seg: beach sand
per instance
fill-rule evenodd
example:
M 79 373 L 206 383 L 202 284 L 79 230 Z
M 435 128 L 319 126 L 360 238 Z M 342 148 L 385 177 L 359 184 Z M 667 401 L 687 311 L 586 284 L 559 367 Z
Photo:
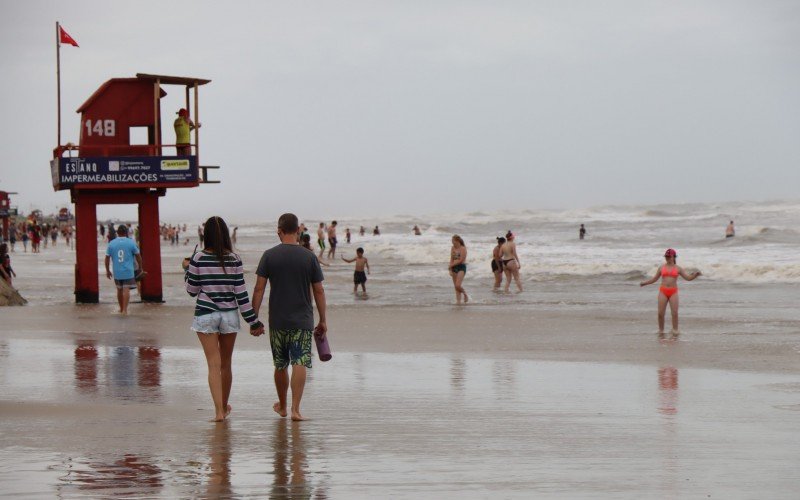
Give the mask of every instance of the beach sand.
M 189 330 L 193 310 L 184 304 L 132 304 L 130 317 L 115 316 L 113 303 L 77 306 L 65 302 L 0 309 L 0 413 L 0 483 L 4 495 L 38 497 L 125 496 L 150 497 L 444 498 L 533 498 L 796 498 L 800 487 L 800 321 L 785 320 L 765 333 L 758 324 L 704 319 L 688 306 L 682 316 L 683 333 L 678 341 L 659 341 L 655 334 L 655 311 L 643 318 L 640 311 L 534 306 L 512 311 L 483 306 L 421 308 L 336 305 L 328 313 L 334 359 L 326 364 L 316 360 L 305 392 L 303 413 L 311 420 L 297 424 L 277 417 L 271 410 L 274 394 L 268 339 L 239 334 L 234 359 L 233 414 L 225 424 L 208 423 L 213 411 L 207 387 L 205 361 L 195 334 Z M 26 264 L 20 258 L 18 286 L 47 287 L 47 277 L 25 278 Z M 181 287 L 180 275 L 167 275 L 167 287 Z

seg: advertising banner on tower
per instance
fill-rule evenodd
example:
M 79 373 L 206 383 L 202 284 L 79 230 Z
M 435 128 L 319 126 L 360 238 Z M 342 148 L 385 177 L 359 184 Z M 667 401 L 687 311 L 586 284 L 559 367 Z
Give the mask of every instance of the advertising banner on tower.
M 151 156 L 147 157 L 76 157 L 55 159 L 51 163 L 51 171 L 55 190 L 85 187 L 97 188 L 134 187 L 185 187 L 198 184 L 198 170 L 195 157 L 189 156 Z

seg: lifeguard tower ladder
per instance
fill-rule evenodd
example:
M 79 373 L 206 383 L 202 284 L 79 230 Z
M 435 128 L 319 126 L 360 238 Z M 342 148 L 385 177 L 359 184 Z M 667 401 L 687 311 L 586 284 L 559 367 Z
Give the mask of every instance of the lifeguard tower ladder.
M 135 78 L 114 78 L 101 85 L 77 111 L 81 116 L 80 145 L 59 145 L 55 148 L 51 168 L 54 190 L 69 190 L 75 207 L 76 237 L 75 298 L 77 303 L 98 303 L 99 295 L 96 206 L 103 204 L 137 204 L 140 246 L 145 274 L 141 288 L 142 300 L 146 302 L 163 302 L 159 212 L 158 201 L 168 188 L 191 188 L 203 183 L 219 182 L 207 180 L 207 169 L 216 168 L 199 166 L 199 130 L 195 129 L 189 155 L 179 155 L 175 144 L 163 144 L 161 137 L 161 98 L 167 95 L 162 85 L 185 86 L 185 109 L 190 110 L 190 97 L 193 92 L 193 120 L 197 123 L 199 116 L 199 87 L 211 81 L 204 79 L 138 73 Z M 147 135 L 147 144 L 131 144 L 131 131 L 143 127 Z

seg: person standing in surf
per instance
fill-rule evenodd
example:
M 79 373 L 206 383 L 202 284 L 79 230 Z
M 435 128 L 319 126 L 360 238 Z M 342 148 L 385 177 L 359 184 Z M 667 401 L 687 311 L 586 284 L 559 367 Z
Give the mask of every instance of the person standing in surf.
M 497 237 L 497 244 L 493 250 L 493 257 L 491 263 L 491 268 L 495 278 L 494 290 L 498 290 L 502 284 L 503 274 L 503 266 L 501 249 L 503 244 L 507 241 L 502 237 Z
M 335 219 L 327 229 L 328 238 L 328 242 L 330 246 L 328 253 L 328 259 L 332 261 L 335 259 L 335 255 L 336 249 L 338 242 L 336 230 L 338 222 Z
M 509 291 L 512 279 L 515 281 L 519 293 L 523 291 L 519 274 L 521 266 L 517 253 L 515 239 L 515 235 L 509 230 L 506 235 L 506 242 L 502 245 L 500 250 L 501 254 L 501 260 L 506 278 L 505 292 Z
M 325 243 L 326 231 L 324 222 L 320 222 L 317 232 L 318 239 L 317 243 L 319 248 L 319 259 L 323 259 L 325 248 Z
M 353 294 L 357 295 L 358 286 L 361 286 L 364 297 L 366 297 L 366 290 L 365 286 L 367 279 L 367 275 L 370 271 L 368 260 L 364 255 L 364 249 L 360 247 L 356 249 L 356 256 L 352 259 L 348 259 L 343 256 L 341 258 L 347 263 L 356 262 L 354 274 L 354 285 Z
M 464 303 L 468 302 L 469 298 L 462 285 L 467 269 L 466 261 L 467 257 L 467 249 L 463 239 L 458 235 L 453 235 L 452 242 L 451 254 L 448 268 L 454 285 L 456 296 L 456 301 L 458 305 L 462 305 L 462 294 Z
M 725 231 L 725 237 L 727 238 L 731 238 L 735 236 L 735 231 L 734 222 L 735 221 L 731 220 Z
M 665 315 L 667 304 L 670 306 L 672 321 L 672 335 L 679 335 L 678 318 L 679 300 L 677 282 L 679 276 L 683 277 L 686 281 L 691 281 L 702 275 L 700 271 L 689 274 L 676 264 L 677 254 L 675 250 L 670 248 L 666 250 L 664 255 L 666 263 L 659 267 L 653 277 L 649 280 L 644 281 L 640 283 L 641 287 L 655 283 L 660 277 L 662 281 L 659 289 L 658 300 L 658 334 L 663 336 L 665 325 Z

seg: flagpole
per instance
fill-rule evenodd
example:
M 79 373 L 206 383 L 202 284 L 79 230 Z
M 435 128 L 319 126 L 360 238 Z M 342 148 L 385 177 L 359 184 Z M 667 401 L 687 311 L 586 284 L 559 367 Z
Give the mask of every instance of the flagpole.
M 59 23 L 57 20 L 56 25 L 56 36 L 57 58 L 57 142 L 57 146 L 61 146 L 61 101 L 60 78 L 60 36 Z

